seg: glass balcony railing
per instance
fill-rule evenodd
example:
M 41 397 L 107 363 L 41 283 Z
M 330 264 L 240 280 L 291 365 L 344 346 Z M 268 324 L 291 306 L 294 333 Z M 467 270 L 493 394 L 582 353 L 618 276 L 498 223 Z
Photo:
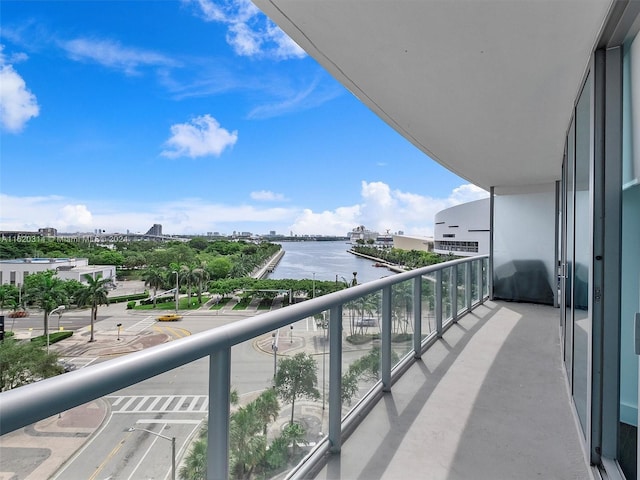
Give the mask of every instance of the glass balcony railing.
M 266 464 L 279 465 L 266 479 L 288 471 L 290 477 L 305 474 L 327 452 L 339 453 L 344 433 L 353 428 L 382 393 L 391 390 L 394 377 L 402 374 L 405 366 L 424 352 L 458 317 L 483 302 L 488 293 L 487 281 L 488 257 L 480 256 L 447 262 L 402 273 L 232 323 L 71 372 L 0 394 L 0 435 L 4 435 L 73 408 L 79 408 L 103 397 L 109 406 L 119 443 L 111 450 L 101 442 L 90 442 L 75 456 L 86 455 L 91 471 L 73 470 L 78 461 L 65 464 L 67 478 L 131 478 L 143 470 L 154 478 L 168 478 L 190 450 L 199 449 L 206 460 L 206 477 L 213 479 L 240 478 L 256 467 L 242 455 L 247 440 L 267 456 Z M 242 437 L 246 419 L 269 404 L 269 392 L 280 375 L 285 376 L 291 359 L 297 359 L 296 369 L 308 369 L 313 378 L 311 392 L 290 396 L 279 412 L 264 413 L 264 428 Z M 115 458 L 122 442 L 133 442 L 136 447 L 121 463 L 101 464 L 98 476 L 94 458 Z M 172 452 L 173 464 L 155 462 L 146 454 L 156 442 Z M 276 448 L 296 449 L 298 460 L 285 467 Z M 168 420 L 160 412 L 181 412 L 181 420 Z M 135 423 L 125 417 L 124 412 L 137 412 Z M 302 426 L 300 431 L 289 431 L 291 423 Z M 255 357 L 255 349 L 265 354 Z

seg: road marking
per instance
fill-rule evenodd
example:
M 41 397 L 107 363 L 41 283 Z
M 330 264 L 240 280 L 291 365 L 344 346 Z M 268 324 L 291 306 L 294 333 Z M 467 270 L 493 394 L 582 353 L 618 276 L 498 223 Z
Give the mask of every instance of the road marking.
M 163 325 L 156 325 L 152 328 L 157 332 L 166 334 L 175 339 L 179 339 L 191 335 L 190 331 L 180 328 Z
M 113 458 L 124 444 L 129 436 L 132 435 L 130 431 L 112 450 L 102 463 L 98 466 L 94 473 L 88 480 L 94 480 L 97 476 L 104 468 L 109 461 Z
M 78 369 L 80 369 L 88 366 L 97 360 L 100 357 L 59 357 L 60 360 L 69 363 L 73 365 Z
M 153 434 L 153 439 L 150 446 L 148 448 L 144 453 L 142 457 L 135 466 L 131 474 L 128 478 L 127 480 L 131 480 L 134 476 L 137 470 L 145 459 L 159 438 L 160 437 L 156 436 L 160 434 L 156 432 L 158 434 L 154 435 Z M 162 428 L 161 426 L 160 431 L 162 431 L 166 425 L 166 423 L 162 423 Z
M 155 324 L 156 321 L 154 316 L 148 316 L 142 320 L 130 326 L 125 329 L 126 332 L 131 332 L 135 333 L 140 332 Z
M 180 419 L 165 419 L 161 420 L 155 419 L 139 419 L 134 423 L 139 424 L 156 424 L 160 423 L 167 424 L 198 424 L 202 422 L 202 420 Z
M 208 395 L 175 395 L 169 396 L 165 395 L 149 396 L 140 395 L 138 396 L 110 396 L 104 397 L 111 402 L 112 410 L 112 414 L 135 413 L 193 413 L 206 412 L 208 409 Z

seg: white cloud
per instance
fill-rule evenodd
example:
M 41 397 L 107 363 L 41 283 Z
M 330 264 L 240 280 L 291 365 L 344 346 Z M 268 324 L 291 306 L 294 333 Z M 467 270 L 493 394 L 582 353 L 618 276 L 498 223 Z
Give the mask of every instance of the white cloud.
M 169 149 L 161 151 L 162 156 L 174 158 L 187 156 L 193 158 L 204 156 L 220 156 L 225 149 L 232 146 L 236 143 L 238 136 L 237 131 L 230 132 L 220 126 L 216 119 L 207 114 L 193 119 L 188 123 L 178 124 L 171 126 L 171 136 L 165 144 Z
M 27 89 L 25 81 L 15 70 L 11 64 L 5 63 L 6 59 L 3 53 L 3 46 L 0 44 L 0 123 L 5 130 L 13 133 L 17 133 L 21 131 L 29 120 L 39 115 L 40 109 L 35 95 Z M 13 57 L 22 60 L 25 58 L 19 54 Z
M 254 200 L 263 201 L 286 201 L 286 197 L 282 194 L 278 193 L 273 193 L 275 192 L 264 190 L 259 191 L 255 191 L 250 193 L 250 197 Z
M 453 190 L 451 197 L 450 197 L 452 202 L 455 202 L 454 205 L 457 204 L 464 203 L 489 197 L 489 193 L 485 190 L 475 185 L 471 184 L 466 184 L 460 186 Z
M 342 207 L 332 211 L 326 211 L 319 214 L 306 210 L 288 228 L 298 234 L 323 234 L 344 235 L 353 228 L 359 225 L 364 225 L 368 228 L 383 233 L 387 231 L 394 232 L 403 231 L 407 234 L 433 235 L 433 220 L 436 213 L 451 206 L 486 197 L 487 192 L 473 185 L 463 185 L 454 189 L 447 198 L 438 198 L 394 190 L 385 182 L 369 182 L 363 181 L 361 185 L 361 202 L 350 207 Z
M 138 74 L 141 67 L 158 67 L 175 66 L 176 62 L 169 58 L 161 54 L 155 52 L 123 46 L 119 43 L 115 41 L 83 38 L 79 38 L 66 41 L 60 43 L 61 47 L 67 52 L 71 59 L 78 61 L 89 61 L 94 62 L 109 68 L 123 71 L 129 75 Z
M 93 225 L 93 218 L 91 213 L 85 205 L 80 204 L 72 205 L 69 204 L 64 206 L 59 210 L 59 214 L 55 222 L 61 228 L 65 230 L 85 230 L 90 229 Z
M 302 58 L 307 54 L 278 27 L 248 0 L 241 0 L 233 2 L 216 3 L 211 0 L 183 0 L 183 3 L 195 5 L 199 14 L 205 21 L 216 22 L 226 24 L 228 29 L 226 38 L 227 42 L 234 50 L 237 55 L 282 60 L 292 58 Z
M 249 112 L 248 118 L 255 119 L 267 119 L 282 115 L 287 113 L 301 111 L 316 107 L 341 95 L 343 91 L 330 85 L 325 85 L 320 83 L 319 79 L 315 79 L 308 87 L 292 96 L 287 94 L 285 100 L 275 102 L 258 106 Z
M 276 207 L 268 208 L 252 205 L 231 205 L 207 202 L 201 199 L 185 199 L 169 202 L 156 202 L 150 205 L 139 202 L 124 205 L 114 204 L 111 200 L 101 199 L 90 202 L 77 200 L 53 195 L 40 197 L 19 197 L 0 194 L 0 201 L 2 205 L 2 217 L 0 217 L 0 230 L 18 230 L 33 231 L 48 226 L 56 228 L 61 232 L 87 232 L 99 227 L 111 233 L 139 232 L 144 233 L 155 223 L 161 223 L 165 233 L 202 234 L 211 231 L 217 231 L 230 233 L 234 230 L 243 231 L 248 229 L 257 233 L 264 233 L 274 229 L 281 229 L 299 215 L 301 209 Z
M 162 223 L 164 232 L 172 234 L 205 234 L 211 230 L 230 234 L 233 230 L 265 233 L 271 230 L 302 235 L 344 235 L 359 224 L 380 232 L 403 230 L 406 234 L 433 235 L 433 220 L 436 212 L 460 203 L 463 191 L 468 198 L 475 195 L 474 200 L 487 196 L 486 192 L 469 185 L 463 185 L 455 189 L 446 197 L 438 198 L 393 189 L 383 182 L 361 182 L 361 200 L 354 205 L 342 206 L 330 210 L 316 211 L 302 207 L 266 207 L 257 203 L 253 205 L 230 205 L 189 198 L 168 202 L 116 204 L 111 199 L 81 200 L 51 195 L 39 197 L 18 197 L 1 194 L 2 214 L 0 218 L 0 230 L 20 230 L 35 231 L 39 228 L 51 226 L 62 232 L 90 231 L 97 227 L 112 233 L 129 231 L 145 233 L 153 223 Z M 266 191 L 251 193 L 256 203 L 272 196 L 277 199 L 281 194 Z

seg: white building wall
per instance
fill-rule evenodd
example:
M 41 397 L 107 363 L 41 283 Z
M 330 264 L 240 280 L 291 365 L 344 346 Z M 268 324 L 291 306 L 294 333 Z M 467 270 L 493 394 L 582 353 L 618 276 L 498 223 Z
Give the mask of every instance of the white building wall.
M 433 251 L 434 239 L 431 237 L 421 237 L 413 236 L 397 235 L 393 235 L 393 247 L 398 249 L 405 250 L 428 251 Z
M 58 277 L 64 280 L 75 279 L 73 280 L 84 281 L 83 274 L 90 274 L 95 278 L 97 274 L 101 273 L 103 278 L 116 278 L 115 266 L 109 265 L 94 265 L 88 266 L 88 258 L 71 258 L 67 259 L 55 258 L 50 259 L 46 258 L 35 258 L 31 259 L 24 259 L 6 260 L 0 261 L 0 284 L 9 284 L 19 285 L 24 284 L 24 279 L 26 275 L 52 270 L 56 271 Z
M 438 212 L 435 217 L 434 232 L 434 252 L 445 255 L 451 253 L 458 256 L 475 256 L 489 253 L 490 213 L 490 200 L 487 198 L 458 205 Z
M 505 189 L 494 188 L 494 238 L 493 253 L 494 275 L 494 297 L 500 299 L 548 304 L 553 305 L 557 290 L 557 276 L 555 266 L 555 233 L 556 223 L 555 184 L 547 184 Z

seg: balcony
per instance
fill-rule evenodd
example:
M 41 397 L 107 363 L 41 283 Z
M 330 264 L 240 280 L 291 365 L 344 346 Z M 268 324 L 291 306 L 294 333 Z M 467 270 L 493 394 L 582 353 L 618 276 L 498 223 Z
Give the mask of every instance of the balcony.
M 266 356 L 238 373 L 246 343 L 278 345 L 275 332 L 282 328 L 292 335 L 280 338 L 281 351 L 303 345 L 314 354 L 322 374 L 322 401 L 295 407 L 294 414 L 306 410 L 318 411 L 320 435 L 306 457 L 288 473 L 291 478 L 398 478 L 410 472 L 422 472 L 430 478 L 587 478 L 591 475 L 583 456 L 565 382 L 558 336 L 558 310 L 529 304 L 507 304 L 488 301 L 488 258 L 484 256 L 454 261 L 399 274 L 217 328 L 0 394 L 0 431 L 3 435 L 104 396 L 114 411 L 123 397 L 130 403 L 160 393 L 190 395 L 199 406 L 179 403 L 187 415 L 200 416 L 200 420 L 161 420 L 161 414 L 143 416 L 133 428 L 126 428 L 125 415 L 113 415 L 111 431 L 115 444 L 88 441 L 92 478 L 99 478 L 93 458 L 105 458 L 117 462 L 118 449 L 127 442 L 134 448 L 139 435 L 161 422 L 178 438 L 178 455 L 183 457 L 194 435 L 193 425 L 208 419 L 207 478 L 220 479 L 229 477 L 229 431 L 230 389 L 239 382 L 248 390 L 270 386 L 262 371 L 271 368 Z M 349 401 L 342 398 L 344 375 L 359 359 L 375 354 L 378 361 L 374 376 L 360 379 Z M 134 479 L 136 475 L 154 476 L 158 466 L 144 461 L 150 445 L 141 458 L 123 460 L 117 472 L 100 471 L 103 476 Z M 347 337 L 366 339 L 373 339 L 357 349 L 346 342 Z M 293 324 L 312 328 L 293 337 Z M 165 464 L 157 478 L 166 478 L 169 473 Z M 157 437 L 167 436 L 166 430 L 150 432 Z M 273 368 L 275 373 L 278 350 L 274 347 Z M 143 390 L 145 395 L 131 395 L 131 389 Z M 188 383 L 180 384 L 180 377 L 188 377 Z

